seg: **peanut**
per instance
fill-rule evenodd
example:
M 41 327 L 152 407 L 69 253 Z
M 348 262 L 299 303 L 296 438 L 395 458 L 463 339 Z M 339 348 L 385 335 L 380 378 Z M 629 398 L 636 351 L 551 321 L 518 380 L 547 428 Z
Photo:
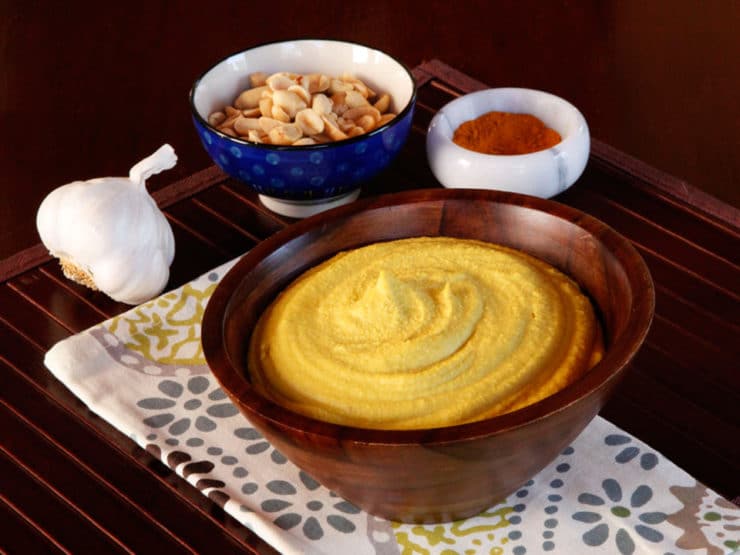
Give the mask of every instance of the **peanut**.
M 355 124 L 362 129 L 364 132 L 368 132 L 375 128 L 376 124 L 376 120 L 371 114 L 366 114 L 361 116 L 355 120 Z
M 285 123 L 290 123 L 292 118 L 290 116 L 283 107 L 273 104 L 271 112 L 272 118 Z
M 254 88 L 262 86 L 266 84 L 266 80 L 268 76 L 265 72 L 255 72 L 249 75 L 250 88 Z
M 289 145 L 300 139 L 302 137 L 302 133 L 296 124 L 287 124 L 285 125 L 277 126 L 270 130 L 268 135 L 272 144 L 281 145 Z
M 279 90 L 274 91 L 272 99 L 273 103 L 273 111 L 277 106 L 289 117 L 289 121 L 294 119 L 297 112 L 307 107 L 307 102 L 305 102 L 301 96 L 290 90 Z M 275 116 L 273 112 L 273 117 L 279 118 Z
M 287 90 L 295 94 L 302 99 L 305 104 L 307 105 L 311 103 L 311 95 L 307 89 L 300 85 L 291 85 Z
M 242 115 L 249 118 L 259 117 L 261 114 L 260 110 L 257 106 L 256 108 L 246 109 L 242 110 Z
M 302 131 L 304 135 L 315 135 L 324 131 L 324 123 L 320 115 L 312 109 L 307 108 L 298 112 L 295 118 L 295 122 Z
M 370 105 L 366 105 L 348 109 L 343 115 L 344 119 L 355 120 L 361 117 L 367 115 L 371 115 L 375 121 L 379 120 L 381 116 L 380 112 L 374 107 Z
M 259 108 L 261 115 L 267 117 L 271 117 L 272 111 L 273 102 L 271 96 L 267 97 L 267 96 L 260 99 L 259 104 Z
M 267 86 L 273 91 L 282 90 L 287 90 L 295 82 L 285 73 L 276 73 L 267 78 L 266 81 Z
M 262 91 L 266 90 L 267 86 L 260 86 L 243 91 L 237 98 L 234 103 L 234 106 L 239 109 L 248 109 L 258 107 Z
M 248 140 L 254 142 L 258 143 L 262 143 L 264 139 L 265 135 L 256 130 L 250 130 L 247 136 Z
M 270 117 L 260 117 L 259 120 L 259 125 L 264 133 L 269 133 L 269 131 L 275 127 L 280 126 L 281 122 L 277 120 Z
M 347 138 L 347 136 L 330 118 L 325 115 L 320 116 L 324 122 L 324 130 L 327 136 L 334 141 L 342 140 Z
M 333 104 L 332 100 L 322 93 L 320 93 L 313 96 L 312 103 L 312 108 L 318 115 L 331 113 Z
M 303 77 L 303 84 L 310 94 L 320 93 L 328 89 L 330 84 L 330 79 L 327 75 L 313 73 Z
M 390 106 L 390 96 L 384 92 L 380 97 L 374 104 L 374 106 L 379 112 L 383 113 L 387 112 Z
M 308 145 L 317 144 L 316 140 L 314 138 L 310 137 L 301 137 L 303 138 L 299 139 L 293 143 L 293 146 L 304 146 Z
M 216 127 L 222 123 L 226 118 L 226 113 L 219 111 L 213 113 L 208 116 L 208 123 L 213 126 Z
M 260 129 L 259 120 L 260 119 L 256 118 L 243 117 L 235 121 L 233 125 L 234 130 L 240 135 L 248 135 L 250 130 L 256 131 Z
M 354 137 L 365 133 L 367 131 L 361 127 L 357 126 L 353 126 L 348 132 L 347 135 L 350 137 Z
M 367 98 L 359 92 L 355 90 L 345 92 L 345 102 L 350 109 L 368 105 Z
M 316 73 L 302 75 L 289 72 L 277 72 L 269 75 L 263 72 L 254 72 L 249 77 L 250 88 L 243 91 L 237 96 L 232 105 L 208 115 L 208 123 L 227 135 L 241 138 L 257 143 L 300 146 L 341 140 L 366 133 L 392 120 L 396 114 L 389 111 L 392 100 L 387 93 L 377 94 L 361 80 L 347 72 L 338 78 Z
M 396 115 L 396 114 L 391 113 L 387 113 L 382 115 L 376 124 L 376 127 L 379 127 L 385 125 L 391 121 Z

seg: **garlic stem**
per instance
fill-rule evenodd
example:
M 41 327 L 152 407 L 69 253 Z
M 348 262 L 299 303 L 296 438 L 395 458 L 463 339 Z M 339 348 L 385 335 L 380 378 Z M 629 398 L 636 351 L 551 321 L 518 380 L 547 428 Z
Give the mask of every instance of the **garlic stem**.
M 173 148 L 168 144 L 164 144 L 156 152 L 140 161 L 131 168 L 129 174 L 129 179 L 140 187 L 145 187 L 145 182 L 150 176 L 174 167 L 177 161 L 177 157 Z

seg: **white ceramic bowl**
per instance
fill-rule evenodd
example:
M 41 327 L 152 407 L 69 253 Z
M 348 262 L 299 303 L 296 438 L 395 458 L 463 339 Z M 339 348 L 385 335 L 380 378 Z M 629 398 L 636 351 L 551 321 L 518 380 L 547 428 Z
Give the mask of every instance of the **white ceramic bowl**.
M 590 148 L 590 135 L 585 119 L 578 109 L 561 98 L 546 92 L 520 88 L 495 88 L 468 94 L 450 102 L 437 113 L 429 125 L 426 143 L 428 161 L 435 177 L 446 187 L 491 189 L 522 193 L 545 198 L 553 197 L 573 184 L 583 172 L 588 159 Z M 561 135 L 563 141 L 548 149 L 523 155 L 491 155 L 478 153 L 455 144 L 452 140 L 455 129 L 466 121 L 474 119 L 490 111 L 532 114 Z

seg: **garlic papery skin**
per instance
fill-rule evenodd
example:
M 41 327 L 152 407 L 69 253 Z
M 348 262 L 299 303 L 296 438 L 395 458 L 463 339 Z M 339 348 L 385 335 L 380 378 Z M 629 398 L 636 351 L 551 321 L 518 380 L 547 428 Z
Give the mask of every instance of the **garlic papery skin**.
M 169 279 L 169 269 L 174 257 L 175 247 L 174 237 L 169 223 L 146 189 L 145 179 L 151 175 L 174 166 L 177 159 L 171 145 L 164 145 L 154 154 L 135 165 L 128 177 L 100 178 L 70 183 L 54 190 L 42 201 L 37 214 L 37 228 L 43 243 L 53 256 L 59 258 L 66 275 L 71 279 L 100 290 L 117 301 L 129 304 L 138 304 L 148 300 L 162 292 Z

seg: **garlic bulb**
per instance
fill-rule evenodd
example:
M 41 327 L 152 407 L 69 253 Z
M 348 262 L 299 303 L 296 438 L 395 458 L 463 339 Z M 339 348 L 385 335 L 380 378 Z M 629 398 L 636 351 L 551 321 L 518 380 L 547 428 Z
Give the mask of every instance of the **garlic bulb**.
M 173 233 L 168 221 L 146 189 L 145 180 L 153 174 L 174 167 L 177 158 L 172 147 L 166 143 L 153 154 L 132 167 L 128 178 L 112 177 L 73 182 L 55 189 L 42 201 L 37 214 L 37 228 L 42 241 L 53 256 L 59 258 L 66 277 L 103 292 L 117 301 L 137 305 L 159 294 L 166 286 L 175 249 Z

